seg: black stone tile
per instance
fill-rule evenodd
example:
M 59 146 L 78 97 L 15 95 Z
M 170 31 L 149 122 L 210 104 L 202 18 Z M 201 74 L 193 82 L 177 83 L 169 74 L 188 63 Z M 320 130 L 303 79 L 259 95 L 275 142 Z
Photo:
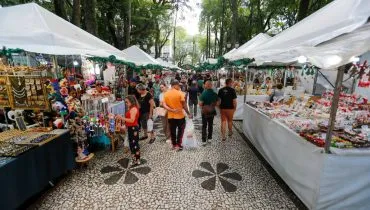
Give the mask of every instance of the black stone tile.
M 128 168 L 129 162 L 130 160 L 128 158 L 125 158 L 121 159 L 117 161 L 121 166 L 122 167 L 126 169 Z
M 120 178 L 121 180 L 121 178 L 124 174 L 124 172 L 119 172 L 119 173 L 111 175 L 110 177 L 104 180 L 104 183 L 108 185 L 112 185 L 117 183 Z
M 151 168 L 150 168 L 146 166 L 147 167 L 140 167 L 131 169 L 131 171 L 141 174 L 144 174 L 145 175 L 150 173 L 151 172 Z
M 214 174 L 207 172 L 206 172 L 199 170 L 195 170 L 192 172 L 192 176 L 196 178 L 202 178 L 200 177 L 210 176 L 214 175 Z
M 242 180 L 242 176 L 239 174 L 235 172 L 231 173 L 228 173 L 219 175 L 225 178 L 227 178 L 235 180 L 240 181 Z
M 223 163 L 218 163 L 216 167 L 217 171 L 217 174 L 220 174 L 230 168 L 229 167 L 227 164 Z
M 200 163 L 200 166 L 205 169 L 213 173 L 214 175 L 215 173 L 215 172 L 213 168 L 209 162 L 204 162 Z
M 203 188 L 210 191 L 215 190 L 216 180 L 216 176 L 215 176 L 211 178 L 206 180 L 201 183 L 202 188 Z
M 127 171 L 124 182 L 124 184 L 133 184 L 137 182 L 139 180 L 136 175 L 131 172 L 132 171 Z
M 234 192 L 238 189 L 237 188 L 235 185 L 220 177 L 219 178 L 220 182 L 222 186 L 226 192 Z

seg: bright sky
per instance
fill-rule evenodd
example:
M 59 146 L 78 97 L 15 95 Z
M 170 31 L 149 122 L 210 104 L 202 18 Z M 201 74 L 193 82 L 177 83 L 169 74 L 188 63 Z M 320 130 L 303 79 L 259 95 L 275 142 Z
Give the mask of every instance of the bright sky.
M 190 0 L 189 2 L 189 6 L 191 6 L 192 10 L 190 11 L 187 9 L 186 8 L 182 15 L 179 15 L 178 24 L 180 26 L 184 27 L 188 34 L 191 35 L 195 35 L 199 33 L 199 19 L 201 11 L 200 4 L 201 6 L 201 0 Z M 181 17 L 181 16 L 185 18 L 183 20 Z

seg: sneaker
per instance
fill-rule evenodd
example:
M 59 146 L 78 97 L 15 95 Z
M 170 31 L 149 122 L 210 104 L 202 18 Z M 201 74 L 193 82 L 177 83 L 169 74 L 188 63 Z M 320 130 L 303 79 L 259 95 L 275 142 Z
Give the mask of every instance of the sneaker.
M 228 136 L 231 137 L 233 136 L 233 132 L 229 132 Z
M 212 141 L 212 139 L 208 139 L 208 143 L 211 143 Z
M 166 142 L 167 143 L 172 143 L 171 139 L 167 139 Z
M 155 138 L 153 138 L 149 141 L 149 144 L 155 143 L 153 142 L 157 139 Z
M 148 136 L 144 136 L 140 138 L 138 139 L 140 140 L 145 140 L 149 137 Z
M 207 144 L 207 142 L 202 142 L 202 146 L 206 146 Z

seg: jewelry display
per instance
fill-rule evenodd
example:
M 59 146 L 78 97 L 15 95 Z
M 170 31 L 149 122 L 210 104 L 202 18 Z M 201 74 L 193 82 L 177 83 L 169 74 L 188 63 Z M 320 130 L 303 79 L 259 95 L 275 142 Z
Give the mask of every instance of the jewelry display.
M 23 77 L 10 77 L 9 80 L 10 80 L 11 90 L 13 97 L 15 107 L 16 106 L 28 106 L 27 102 L 25 84 L 25 78 Z
M 7 141 L 4 141 L 0 142 L 0 156 L 13 157 L 15 157 L 25 152 L 34 147 L 33 145 L 18 145 Z
M 0 107 L 9 107 L 10 105 L 9 100 L 9 96 L 7 82 L 7 77 L 0 77 Z

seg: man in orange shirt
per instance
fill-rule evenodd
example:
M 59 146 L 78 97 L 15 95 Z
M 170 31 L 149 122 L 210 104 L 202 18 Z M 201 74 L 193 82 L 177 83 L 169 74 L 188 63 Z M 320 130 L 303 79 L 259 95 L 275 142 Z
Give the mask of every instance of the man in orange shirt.
M 182 150 L 182 140 L 186 124 L 185 118 L 184 109 L 187 114 L 191 120 L 192 116 L 189 111 L 185 99 L 185 95 L 180 89 L 180 85 L 178 80 L 173 80 L 171 83 L 172 88 L 165 93 L 164 97 L 164 101 L 163 105 L 168 111 L 168 120 L 170 128 L 172 145 L 173 145 L 173 149 L 178 150 Z M 176 132 L 177 129 L 177 134 Z

